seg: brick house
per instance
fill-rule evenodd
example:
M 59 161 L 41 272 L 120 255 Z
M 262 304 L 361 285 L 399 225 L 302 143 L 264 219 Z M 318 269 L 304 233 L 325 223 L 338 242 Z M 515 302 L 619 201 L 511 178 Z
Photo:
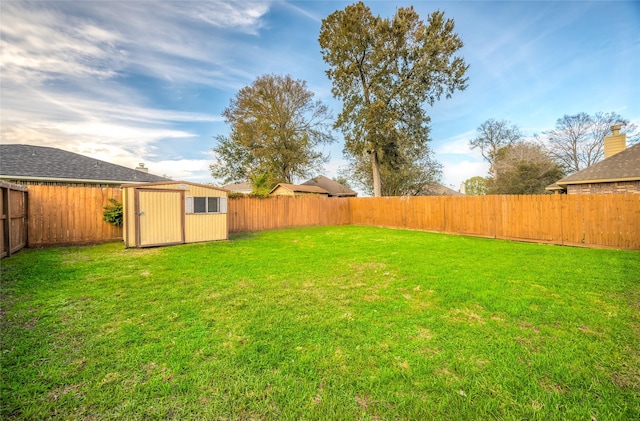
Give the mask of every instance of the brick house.
M 581 194 L 640 193 L 640 143 L 626 149 L 626 134 L 619 134 L 620 125 L 614 125 L 612 129 L 613 134 L 604 139 L 605 159 L 591 166 L 566 177 L 547 187 L 546 190 L 556 193 Z

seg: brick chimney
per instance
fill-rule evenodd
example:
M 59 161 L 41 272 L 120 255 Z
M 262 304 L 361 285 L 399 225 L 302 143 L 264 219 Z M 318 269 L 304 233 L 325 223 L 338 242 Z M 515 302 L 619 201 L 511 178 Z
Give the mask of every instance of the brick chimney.
M 144 163 L 139 163 L 139 166 L 135 168 L 135 170 L 143 172 L 148 173 L 148 168 L 145 167 Z
M 612 126 L 611 125 L 612 135 L 608 136 L 604 138 L 604 159 L 608 158 L 613 155 L 624 150 L 626 147 L 626 134 L 620 134 L 621 124 L 617 124 Z

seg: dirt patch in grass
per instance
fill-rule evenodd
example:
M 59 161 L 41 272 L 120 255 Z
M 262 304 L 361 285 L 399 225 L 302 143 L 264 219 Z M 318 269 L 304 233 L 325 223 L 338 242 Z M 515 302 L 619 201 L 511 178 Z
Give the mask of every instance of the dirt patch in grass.
M 453 309 L 448 312 L 444 317 L 457 322 L 463 323 L 467 323 L 470 325 L 485 325 L 485 319 L 475 311 L 481 311 L 483 307 L 477 306 L 473 309 L 468 308 L 460 309 Z

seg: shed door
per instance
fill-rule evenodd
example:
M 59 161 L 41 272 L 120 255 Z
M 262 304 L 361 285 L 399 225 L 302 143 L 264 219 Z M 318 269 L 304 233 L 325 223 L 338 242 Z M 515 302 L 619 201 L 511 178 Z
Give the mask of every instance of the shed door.
M 153 191 L 147 190 L 138 192 L 138 246 L 143 247 L 160 245 L 179 244 L 184 242 L 184 214 L 182 192 L 170 191 Z

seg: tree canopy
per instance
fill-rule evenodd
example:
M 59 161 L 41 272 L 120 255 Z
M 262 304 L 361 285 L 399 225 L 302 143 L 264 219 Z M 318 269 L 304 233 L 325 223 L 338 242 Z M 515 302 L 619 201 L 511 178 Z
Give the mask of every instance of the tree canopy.
M 545 187 L 562 178 L 564 174 L 562 169 L 546 152 L 539 144 L 526 142 L 519 142 L 499 149 L 495 156 L 495 176 L 489 181 L 489 194 L 541 194 L 546 192 Z
M 495 162 L 498 151 L 502 148 L 510 146 L 519 141 L 522 137 L 521 131 L 518 127 L 505 120 L 501 120 L 489 119 L 480 125 L 477 129 L 477 137 L 469 142 L 471 149 L 479 149 L 483 157 L 490 165 L 490 172 L 495 178 Z
M 485 195 L 488 193 L 489 187 L 489 181 L 487 178 L 480 176 L 475 176 L 471 178 L 464 181 L 465 188 L 465 194 L 470 196 Z
M 365 160 L 369 162 L 371 186 L 375 197 L 382 194 L 382 173 L 385 166 L 391 169 L 398 163 L 394 155 L 409 159 L 414 157 L 409 152 L 427 144 L 429 131 L 428 124 L 430 120 L 423 107 L 426 103 L 432 105 L 444 95 L 447 99 L 457 90 L 465 90 L 467 80 L 465 74 L 468 67 L 463 59 L 454 55 L 464 44 L 454 30 L 454 20 L 444 18 L 444 13 L 438 11 L 431 14 L 426 25 L 412 7 L 398 9 L 392 19 L 376 17 L 364 3 L 358 2 L 334 13 L 323 19 L 319 38 L 323 59 L 330 66 L 326 73 L 333 84 L 332 94 L 344 104 L 334 126 L 342 130 L 345 140 L 344 152 L 351 162 L 361 165 Z M 420 165 L 415 159 L 409 163 Z
M 322 152 L 315 149 L 320 145 L 329 143 L 333 141 L 330 122 L 331 118 L 328 108 L 319 100 L 314 100 L 314 94 L 307 87 L 306 82 L 293 79 L 289 76 L 265 75 L 256 79 L 252 84 L 241 89 L 231 101 L 229 107 L 224 110 L 223 115 L 231 127 L 230 136 L 217 136 L 218 144 L 214 149 L 217 159 L 210 167 L 213 176 L 222 179 L 226 182 L 252 180 L 260 180 L 262 184 L 274 185 L 279 182 L 291 183 L 294 177 L 306 177 L 313 171 L 317 170 L 326 159 Z

